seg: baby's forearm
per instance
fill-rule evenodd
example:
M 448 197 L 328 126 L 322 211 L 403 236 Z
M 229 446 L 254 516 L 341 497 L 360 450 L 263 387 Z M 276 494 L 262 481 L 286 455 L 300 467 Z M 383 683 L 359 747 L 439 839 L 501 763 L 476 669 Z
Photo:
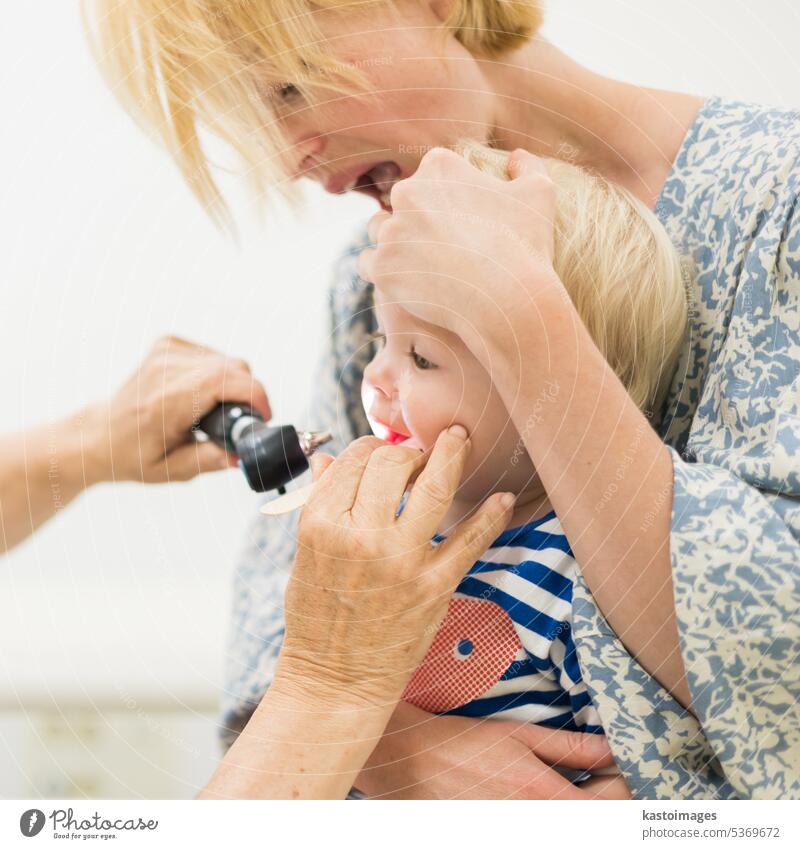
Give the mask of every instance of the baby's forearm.
M 510 317 L 516 329 L 469 346 L 490 370 L 569 539 L 583 575 L 599 607 L 627 648 L 655 678 L 686 707 L 690 699 L 678 638 L 672 586 L 670 539 L 673 475 L 670 454 L 597 349 L 574 309 L 559 294 L 548 294 L 536 299 L 536 307 Z

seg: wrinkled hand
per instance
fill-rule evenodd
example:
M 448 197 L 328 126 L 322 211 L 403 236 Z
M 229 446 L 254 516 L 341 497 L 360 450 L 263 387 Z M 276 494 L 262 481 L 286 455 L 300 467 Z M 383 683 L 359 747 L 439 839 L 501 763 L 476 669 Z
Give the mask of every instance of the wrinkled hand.
M 275 680 L 283 686 L 295 679 L 298 691 L 330 694 L 333 701 L 359 701 L 392 709 L 432 641 L 455 587 L 468 569 L 504 528 L 511 516 L 513 499 L 500 492 L 487 500 L 478 511 L 435 548 L 430 544 L 460 483 L 469 445 L 462 427 L 456 426 L 441 434 L 429 456 L 414 449 L 387 445 L 373 436 L 353 442 L 335 461 L 315 459 L 316 483 L 299 522 L 297 553 L 285 600 L 286 632 Z M 400 516 L 395 516 L 404 491 L 419 472 Z
M 480 171 L 455 152 L 439 147 L 426 154 L 414 176 L 396 183 L 391 192 L 392 213 L 380 212 L 371 219 L 369 230 L 374 247 L 361 253 L 358 265 L 360 276 L 373 282 L 389 300 L 397 300 L 422 319 L 447 328 L 467 340 L 477 335 L 507 332 L 508 316 L 546 290 L 563 298 L 563 287 L 553 270 L 555 191 L 542 160 L 518 149 L 509 160 L 510 182 Z
M 88 472 L 95 481 L 112 480 L 134 480 L 146 482 L 184 481 L 203 472 L 224 469 L 235 463 L 235 459 L 213 443 L 197 443 L 189 432 L 194 423 L 219 402 L 226 400 L 249 404 L 268 418 L 272 415 L 264 387 L 252 377 L 248 365 L 242 360 L 229 358 L 218 352 L 176 337 L 164 337 L 157 342 L 137 370 L 109 401 L 88 408 L 84 430 L 88 444 L 85 453 Z
M 611 752 L 603 736 L 554 730 L 522 722 L 433 715 L 401 701 L 384 735 L 356 782 L 358 789 L 372 797 L 406 799 L 556 799 L 631 798 L 621 775 L 595 777 L 580 786 L 574 785 L 554 769 L 555 765 L 585 770 L 614 766 Z

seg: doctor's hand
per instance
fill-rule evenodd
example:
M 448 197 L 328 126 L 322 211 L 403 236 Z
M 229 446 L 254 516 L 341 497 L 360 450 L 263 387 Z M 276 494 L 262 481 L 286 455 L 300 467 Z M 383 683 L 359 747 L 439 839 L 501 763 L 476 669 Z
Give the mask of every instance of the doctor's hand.
M 126 384 L 108 401 L 90 404 L 67 418 L 0 437 L 0 554 L 24 540 L 93 483 L 118 480 L 135 480 L 147 482 L 184 481 L 206 471 L 226 468 L 233 460 L 213 443 L 196 443 L 189 432 L 194 422 L 221 400 L 248 403 L 268 418 L 271 410 L 262 385 L 253 379 L 245 362 L 228 359 L 218 352 L 172 337 L 161 339 Z
M 243 360 L 230 358 L 212 349 L 175 337 L 160 338 L 137 370 L 110 400 L 87 408 L 83 417 L 84 460 L 89 482 L 131 480 L 153 483 L 188 480 L 201 473 L 228 468 L 236 461 L 221 448 L 210 442 L 196 443 L 190 432 L 193 424 L 219 402 L 226 400 L 249 404 L 269 420 L 271 413 L 264 387 L 252 377 L 249 366 Z
M 292 676 L 314 680 L 318 691 L 333 691 L 344 698 L 388 706 L 387 720 L 412 674 L 424 656 L 447 609 L 449 598 L 468 569 L 505 527 L 510 518 L 514 500 L 507 492 L 493 495 L 436 548 L 431 543 L 459 486 L 470 445 L 463 427 L 456 424 L 441 434 L 429 455 L 401 445 L 391 446 L 372 436 L 354 441 L 319 477 L 299 522 L 297 553 L 285 600 L 286 629 L 276 680 Z M 395 515 L 405 490 L 418 473 L 401 515 Z

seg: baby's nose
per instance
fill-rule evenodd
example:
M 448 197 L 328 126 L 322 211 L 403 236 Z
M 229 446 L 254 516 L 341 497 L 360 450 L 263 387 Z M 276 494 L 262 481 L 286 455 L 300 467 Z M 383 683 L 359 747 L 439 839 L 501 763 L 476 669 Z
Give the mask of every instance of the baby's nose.
M 379 354 L 366 367 L 364 373 L 364 383 L 372 387 L 377 394 L 387 399 L 391 398 L 396 393 L 396 387 L 392 378 L 391 370 Z
M 392 426 L 402 425 L 402 407 L 398 393 L 395 387 L 387 385 L 385 381 L 372 382 L 366 373 L 362 385 L 362 401 L 364 409 L 368 416 L 377 419 Z

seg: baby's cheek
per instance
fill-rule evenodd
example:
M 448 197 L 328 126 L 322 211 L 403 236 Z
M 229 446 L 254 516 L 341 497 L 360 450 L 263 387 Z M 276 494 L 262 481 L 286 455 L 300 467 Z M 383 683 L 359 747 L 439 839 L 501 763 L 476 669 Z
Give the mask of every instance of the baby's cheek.
M 446 417 L 440 416 L 436 411 L 431 409 L 430 405 L 420 404 L 411 401 L 404 405 L 404 419 L 407 427 L 412 436 L 416 438 L 420 448 L 425 450 L 432 447 L 442 430 L 449 426 L 450 420 Z
M 404 420 L 409 431 L 418 441 L 423 449 L 428 449 L 434 444 L 440 433 L 452 423 L 454 409 L 446 391 L 436 385 L 435 381 L 424 382 L 409 377 L 401 395 L 402 412 Z

